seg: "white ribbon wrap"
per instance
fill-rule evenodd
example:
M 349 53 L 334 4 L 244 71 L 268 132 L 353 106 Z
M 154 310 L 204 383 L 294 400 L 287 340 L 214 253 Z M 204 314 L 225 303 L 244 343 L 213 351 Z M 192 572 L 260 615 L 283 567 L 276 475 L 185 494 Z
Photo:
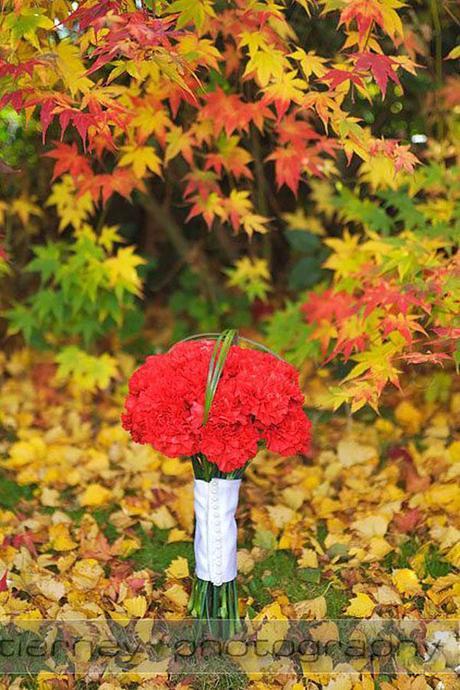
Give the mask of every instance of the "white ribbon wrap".
M 237 574 L 237 527 L 235 517 L 238 502 L 239 490 L 241 479 L 227 479 L 213 478 L 210 482 L 194 479 L 194 505 L 196 521 L 195 526 L 194 548 L 196 565 L 195 570 L 197 575 L 200 579 L 210 581 L 216 586 L 233 580 Z

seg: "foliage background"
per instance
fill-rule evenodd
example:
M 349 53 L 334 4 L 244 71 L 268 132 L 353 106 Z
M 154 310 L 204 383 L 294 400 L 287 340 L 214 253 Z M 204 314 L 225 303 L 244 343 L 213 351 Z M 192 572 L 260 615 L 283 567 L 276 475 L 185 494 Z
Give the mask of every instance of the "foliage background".
M 313 457 L 283 461 L 259 455 L 247 477 L 240 515 L 242 613 L 278 617 L 401 616 L 458 617 L 459 514 L 459 322 L 458 11 L 451 3 L 384 0 L 275 3 L 265 2 L 85 2 L 2 2 L 0 47 L 1 327 L 3 341 L 1 397 L 1 612 L 37 618 L 75 610 L 84 615 L 183 615 L 192 567 L 191 473 L 187 465 L 131 444 L 117 424 L 128 377 L 141 358 L 187 335 L 233 327 L 279 351 L 299 367 L 316 432 Z M 426 678 L 415 671 L 413 679 L 319 678 L 311 668 L 277 684 L 353 689 L 438 687 L 439 673 L 451 662 L 444 657 Z M 39 676 L 42 687 L 70 680 Z M 145 682 L 134 674 L 125 684 Z

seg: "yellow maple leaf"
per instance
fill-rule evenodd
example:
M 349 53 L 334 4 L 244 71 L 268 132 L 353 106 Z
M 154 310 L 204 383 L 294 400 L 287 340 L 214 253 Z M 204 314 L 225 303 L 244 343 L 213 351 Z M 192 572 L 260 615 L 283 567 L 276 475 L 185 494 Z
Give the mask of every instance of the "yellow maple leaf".
M 460 462 L 460 441 L 454 441 L 449 445 L 448 450 L 448 454 L 451 461 L 451 462 L 455 463 Z
M 65 594 L 65 585 L 54 577 L 48 576 L 50 577 L 39 577 L 34 580 L 34 584 L 43 596 L 48 599 L 52 601 L 58 602 Z
M 352 523 L 352 528 L 356 530 L 363 538 L 379 537 L 383 537 L 387 530 L 389 522 L 389 518 L 382 515 L 373 515 L 356 521 Z
M 83 391 L 98 388 L 104 389 L 117 374 L 117 364 L 115 358 L 110 355 L 105 353 L 100 356 L 93 356 L 74 346 L 67 346 L 62 349 L 56 357 L 58 368 L 56 374 L 56 380 L 61 381 L 70 380 L 77 390 Z
M 166 505 L 163 505 L 151 512 L 150 517 L 154 525 L 160 529 L 170 529 L 176 525 L 176 521 L 168 509 Z
M 34 632 L 38 632 L 41 627 L 43 616 L 39 610 L 35 608 L 28 611 L 22 612 L 15 620 L 14 625 L 22 629 Z
M 92 197 L 90 192 L 78 195 L 73 181 L 71 175 L 64 175 L 59 182 L 54 183 L 52 187 L 52 191 L 46 202 L 47 206 L 54 205 L 60 219 L 59 226 L 60 231 L 64 230 L 68 225 L 72 225 L 78 231 L 88 220 L 94 209 Z
M 267 261 L 264 259 L 252 259 L 249 257 L 243 257 L 238 260 L 233 267 L 225 271 L 229 277 L 227 282 L 229 286 L 238 288 L 245 293 L 250 301 L 257 299 L 264 300 L 271 289 L 270 282 L 270 273 Z M 243 225 L 246 229 L 247 216 L 243 218 Z
M 187 559 L 183 557 L 179 556 L 172 561 L 166 570 L 166 575 L 170 578 L 182 579 L 183 578 L 189 577 L 189 568 Z
M 370 157 L 362 163 L 359 173 L 362 181 L 367 182 L 373 190 L 376 190 L 388 188 L 395 189 L 401 184 L 402 178 L 401 173 L 396 170 L 393 160 L 383 154 L 379 153 Z
M 59 42 L 55 49 L 57 57 L 56 62 L 57 69 L 65 85 L 70 91 L 73 96 L 81 92 L 87 92 L 93 86 L 93 82 L 89 78 L 85 76 L 86 70 L 80 55 L 80 48 L 72 42 L 64 40 Z
M 18 216 L 24 226 L 28 224 L 29 220 L 32 215 L 39 217 L 43 216 L 42 210 L 34 203 L 35 197 L 29 198 L 22 196 L 13 200 L 11 204 L 11 212 Z
M 137 295 L 141 294 L 142 281 L 137 271 L 138 267 L 146 264 L 146 260 L 136 254 L 133 246 L 119 248 L 115 256 L 106 259 L 104 264 L 108 271 L 110 282 L 115 289 L 116 293 L 120 293 L 125 290 Z
M 255 75 L 256 80 L 261 87 L 266 87 L 271 80 L 280 81 L 283 77 L 283 72 L 289 68 L 289 64 L 282 52 L 271 45 L 268 45 L 261 33 L 258 31 L 252 33 L 246 32 L 242 32 L 239 47 L 248 47 L 249 57 L 243 76 Z
M 351 599 L 348 607 L 344 614 L 353 617 L 362 618 L 366 618 L 370 616 L 374 610 L 376 605 L 374 601 L 365 593 L 359 592 L 355 597 Z
M 153 147 L 130 145 L 122 147 L 123 154 L 119 161 L 119 166 L 131 166 L 135 176 L 140 179 L 144 177 L 148 171 L 158 175 L 161 175 L 161 161 Z
M 76 562 L 71 573 L 71 580 L 75 588 L 81 591 L 85 592 L 96 588 L 104 576 L 103 568 L 97 560 L 93 558 L 86 558 Z
M 303 548 L 301 555 L 298 560 L 299 567 L 304 568 L 318 568 L 318 558 L 317 554 L 313 549 L 307 548 Z
M 264 92 L 269 96 L 275 100 L 285 101 L 297 103 L 302 103 L 304 97 L 304 93 L 308 88 L 308 84 L 303 79 L 299 78 L 297 70 L 293 70 L 282 74 L 280 78 L 277 79 L 264 88 Z
M 254 233 L 264 234 L 268 232 L 266 225 L 269 222 L 267 218 L 259 214 L 249 213 L 244 216 L 241 219 L 242 226 L 247 235 L 251 238 Z
M 307 53 L 301 48 L 297 48 L 294 52 L 289 55 L 289 57 L 299 61 L 304 74 L 307 79 L 313 74 L 317 77 L 321 77 L 326 74 L 327 70 L 324 64 L 326 62 L 325 58 L 318 56 L 314 51 L 310 51 Z
M 190 473 L 191 469 L 189 461 L 178 458 L 165 458 L 162 463 L 162 471 L 164 475 L 171 476 L 181 476 Z
M 169 531 L 167 540 L 169 544 L 170 543 L 184 541 L 191 541 L 191 537 L 187 533 L 185 530 L 178 528 L 173 528 Z

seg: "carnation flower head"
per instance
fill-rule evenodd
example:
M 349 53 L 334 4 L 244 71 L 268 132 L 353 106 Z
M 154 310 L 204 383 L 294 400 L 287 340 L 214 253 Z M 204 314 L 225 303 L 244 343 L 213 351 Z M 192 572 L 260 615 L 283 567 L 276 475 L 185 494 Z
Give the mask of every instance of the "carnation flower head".
M 150 356 L 134 373 L 129 382 L 129 390 L 122 419 L 123 426 L 136 442 L 149 444 L 167 456 L 191 456 L 201 453 L 224 473 L 241 468 L 256 455 L 260 442 L 264 442 L 267 448 L 283 455 L 308 452 L 310 441 L 311 423 L 302 408 L 304 398 L 299 385 L 297 372 L 292 366 L 268 352 L 232 345 L 228 352 L 206 423 L 204 417 L 206 388 L 209 366 L 215 344 L 212 340 L 201 339 L 178 343 L 165 354 Z

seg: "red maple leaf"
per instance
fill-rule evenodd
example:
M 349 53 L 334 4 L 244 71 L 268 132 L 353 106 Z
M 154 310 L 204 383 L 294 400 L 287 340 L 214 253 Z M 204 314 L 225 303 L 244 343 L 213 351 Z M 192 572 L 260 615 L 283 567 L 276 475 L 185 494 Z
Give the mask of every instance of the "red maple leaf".
M 42 143 L 45 144 L 46 134 L 48 129 L 52 121 L 54 116 L 54 112 L 56 104 L 53 98 L 47 98 L 41 102 L 40 115 L 40 120 L 42 128 Z
M 353 352 L 361 352 L 365 350 L 369 343 L 369 338 L 368 334 L 364 333 L 355 337 L 341 338 L 339 337 L 333 350 L 324 362 L 324 364 L 328 363 L 334 359 L 338 354 L 342 354 L 345 361 L 347 362 Z
M 87 159 L 83 156 L 79 154 L 77 146 L 74 141 L 71 145 L 60 142 L 56 144 L 54 149 L 43 155 L 56 160 L 53 173 L 53 180 L 68 171 L 72 176 L 75 179 L 82 175 L 86 176 L 91 174 L 91 168 Z
M 244 131 L 248 131 L 250 123 L 253 122 L 259 130 L 262 130 L 265 118 L 272 118 L 274 117 L 268 106 L 261 102 L 251 103 L 247 103 L 241 100 L 240 96 L 236 94 L 227 94 L 220 88 L 218 88 L 206 96 L 206 103 L 199 114 L 201 118 L 209 119 L 213 122 L 215 135 L 218 135 L 223 129 L 229 137 L 235 130 Z
M 275 170 L 277 187 L 279 188 L 283 185 L 287 185 L 296 196 L 302 171 L 302 152 L 289 145 L 289 146 L 276 149 L 273 153 L 268 156 L 266 160 L 271 160 L 275 161 Z
M 390 310 L 394 308 L 405 316 L 411 306 L 420 307 L 428 313 L 430 311 L 422 297 L 415 290 L 408 288 L 402 291 L 400 287 L 393 287 L 388 281 L 382 280 L 376 285 L 369 285 L 364 287 L 361 302 L 365 305 L 364 316 L 366 317 L 378 307 L 385 307 Z
M 332 69 L 327 72 L 322 78 L 321 80 L 330 82 L 330 88 L 335 89 L 343 83 L 349 80 L 350 81 L 360 87 L 364 87 L 363 81 L 360 75 L 353 71 L 337 69 Z
M 90 27 L 94 28 L 96 31 L 102 27 L 106 15 L 112 12 L 116 13 L 120 11 L 121 0 L 100 0 L 95 4 L 85 7 L 85 2 L 80 3 L 80 6 L 67 17 L 63 21 L 64 24 L 73 24 L 78 22 L 79 31 L 84 31 Z
M 412 456 L 408 450 L 401 446 L 396 446 L 391 449 L 388 454 L 390 459 L 398 464 L 400 469 L 401 479 L 404 485 L 405 490 L 409 493 L 417 493 L 425 490 L 431 485 L 431 478 L 428 476 L 420 476 Z
M 0 579 L 0 592 L 7 591 L 8 587 L 7 580 L 7 572 L 5 569 L 5 571 Z
M 460 327 L 436 327 L 432 329 L 440 338 L 450 338 L 455 340 L 460 339 Z
M 101 196 L 104 205 L 114 193 L 119 193 L 123 198 L 129 199 L 134 189 L 138 189 L 144 192 L 145 187 L 143 182 L 134 177 L 132 171 L 128 168 L 124 167 L 115 169 L 112 174 L 101 174 L 89 176 L 84 178 L 80 181 L 79 192 L 81 194 L 90 191 L 94 200 L 98 202 Z
M 411 364 L 423 364 L 427 363 L 435 365 L 443 365 L 444 360 L 451 360 L 452 358 L 449 354 L 440 352 L 433 352 L 427 353 L 413 352 L 401 356 L 400 359 L 401 359 Z
M 339 26 L 344 23 L 348 31 L 351 22 L 356 21 L 360 42 L 365 39 L 374 22 L 384 29 L 384 18 L 376 0 L 349 0 L 346 7 L 340 15 Z
M 0 261 L 6 262 L 10 259 L 9 258 L 8 254 L 3 244 L 0 243 Z
M 343 291 L 336 292 L 332 289 L 329 289 L 320 294 L 312 293 L 308 296 L 308 301 L 301 307 L 301 311 L 305 314 L 308 323 L 319 323 L 324 320 L 329 322 L 340 321 L 348 318 L 357 311 L 358 306 L 353 296 Z
M 7 76 L 16 79 L 24 74 L 32 75 L 34 67 L 39 64 L 42 64 L 42 61 L 34 58 L 23 62 L 16 65 L 0 59 L 0 78 Z
M 396 61 L 387 56 L 368 52 L 363 53 L 352 56 L 355 60 L 355 68 L 358 70 L 365 70 L 371 72 L 382 93 L 382 98 L 385 98 L 388 81 L 389 79 L 400 86 L 400 81 L 393 67 L 397 65 Z
M 187 180 L 187 184 L 184 191 L 184 197 L 188 198 L 196 192 L 201 196 L 206 196 L 213 191 L 220 192 L 219 184 L 217 183 L 218 177 L 214 171 L 210 170 L 205 170 L 195 169 L 184 175 L 184 180 Z
M 291 144 L 294 146 L 302 146 L 308 141 L 321 139 L 321 135 L 312 128 L 306 120 L 297 119 L 295 113 L 290 113 L 283 118 L 278 124 L 276 128 L 280 144 Z
M 369 147 L 369 155 L 374 156 L 382 153 L 390 158 L 392 158 L 395 164 L 395 168 L 397 172 L 401 170 L 408 172 L 413 172 L 414 168 L 419 162 L 418 158 L 410 152 L 410 145 L 402 145 L 393 139 L 375 139 Z

